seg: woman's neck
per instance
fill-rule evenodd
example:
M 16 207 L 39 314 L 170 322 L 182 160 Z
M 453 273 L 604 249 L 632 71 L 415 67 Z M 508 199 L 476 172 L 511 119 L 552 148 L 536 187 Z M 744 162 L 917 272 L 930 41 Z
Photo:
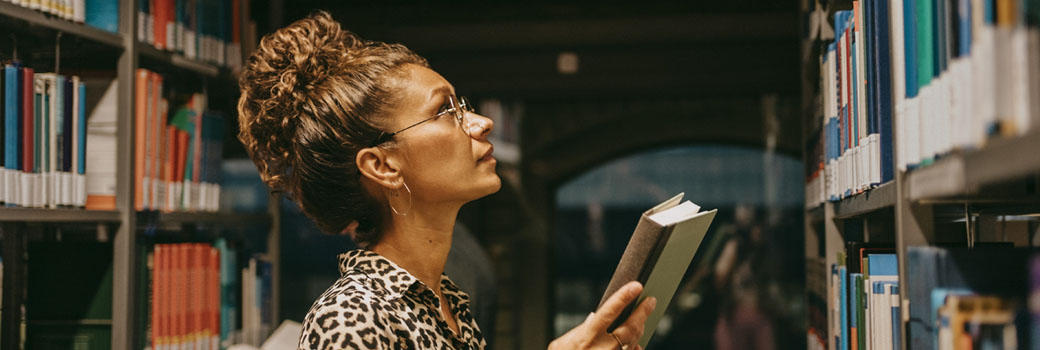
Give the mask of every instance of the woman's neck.
M 437 294 L 441 296 L 440 281 L 451 246 L 453 229 L 459 208 L 426 208 L 413 206 L 411 211 L 406 215 L 393 215 L 389 224 L 377 243 L 373 244 L 369 249 L 389 259 L 416 277 Z

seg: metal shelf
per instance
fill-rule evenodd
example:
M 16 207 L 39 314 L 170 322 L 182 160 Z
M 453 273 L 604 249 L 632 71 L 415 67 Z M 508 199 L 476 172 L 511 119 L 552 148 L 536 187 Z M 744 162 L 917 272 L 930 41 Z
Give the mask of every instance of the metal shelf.
M 109 46 L 121 48 L 124 46 L 122 38 L 120 34 L 109 32 L 82 24 L 59 18 L 34 10 L 16 5 L 6 2 L 0 1 L 0 16 L 28 23 L 30 31 L 34 27 L 41 27 L 90 40 Z
M 139 42 L 136 45 L 139 55 L 179 69 L 191 71 L 204 76 L 212 77 L 216 77 L 220 75 L 221 69 L 215 65 L 192 59 L 187 58 L 180 54 L 162 51 L 147 43 Z
M 890 181 L 878 187 L 862 193 L 846 198 L 834 203 L 835 218 L 840 219 L 844 219 L 861 215 L 876 211 L 881 209 L 894 207 L 896 199 L 896 187 L 894 181 Z
M 0 222 L 68 222 L 120 222 L 119 211 L 72 209 L 61 208 L 57 209 L 32 208 L 10 207 L 0 207 Z
M 1035 131 L 1023 136 L 1006 139 L 992 139 L 983 149 L 946 156 L 929 166 L 911 171 L 907 175 L 909 200 L 919 201 L 977 194 L 982 186 L 1016 179 L 1040 172 L 1040 149 L 1040 132 Z
M 271 216 L 267 213 L 235 213 L 213 212 L 164 212 L 146 211 L 137 213 L 137 218 L 138 222 L 143 224 L 154 223 L 165 225 L 204 224 L 233 225 L 269 225 L 272 221 Z

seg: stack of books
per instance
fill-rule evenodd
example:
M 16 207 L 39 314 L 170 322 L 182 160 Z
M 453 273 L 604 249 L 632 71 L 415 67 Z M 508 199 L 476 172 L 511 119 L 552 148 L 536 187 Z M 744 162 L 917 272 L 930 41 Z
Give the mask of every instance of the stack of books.
M 0 125 L 3 140 L 0 144 L 0 200 L 8 206 L 37 207 L 83 207 L 86 201 L 85 163 L 86 159 L 86 105 L 85 101 L 86 87 L 76 75 L 70 77 L 53 73 L 37 73 L 31 68 L 21 66 L 17 61 L 4 66 L 0 80 L 2 88 L 0 103 L 3 107 L 3 121 Z
M 831 266 L 831 276 L 830 317 L 829 334 L 833 335 L 836 347 L 840 349 L 900 349 L 899 330 L 901 326 L 897 259 L 892 248 L 851 242 L 839 257 L 839 263 Z

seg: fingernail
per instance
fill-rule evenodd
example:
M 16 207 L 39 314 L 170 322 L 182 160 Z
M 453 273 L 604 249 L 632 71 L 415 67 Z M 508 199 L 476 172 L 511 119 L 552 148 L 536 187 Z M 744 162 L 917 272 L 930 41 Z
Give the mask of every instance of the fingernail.
M 654 297 L 650 297 L 648 304 L 652 311 L 655 307 L 656 308 L 657 303 L 657 299 Z

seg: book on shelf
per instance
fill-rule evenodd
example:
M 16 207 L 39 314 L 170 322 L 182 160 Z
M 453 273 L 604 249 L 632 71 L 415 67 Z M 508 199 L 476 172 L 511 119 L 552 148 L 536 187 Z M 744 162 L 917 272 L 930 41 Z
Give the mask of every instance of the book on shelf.
M 66 207 L 84 207 L 86 200 L 85 168 L 83 164 L 86 160 L 86 129 L 82 127 L 86 109 L 85 86 L 78 76 L 68 76 L 52 73 L 39 73 L 15 61 L 4 66 L 2 80 L 4 112 L 3 127 L 3 151 L 1 153 L 3 168 L 0 172 L 0 199 L 8 206 L 49 208 Z
M 684 193 L 680 194 L 650 209 L 642 214 L 617 267 L 600 302 L 601 306 L 612 295 L 624 285 L 632 281 L 639 281 L 644 287 L 643 291 L 637 299 L 628 305 L 608 329 L 612 330 L 624 322 L 639 303 L 649 297 L 655 297 L 658 301 L 657 307 L 648 317 L 644 326 L 644 333 L 639 342 L 640 346 L 645 347 L 653 335 L 684 275 L 694 258 L 718 210 L 700 211 L 701 207 L 689 201 L 683 201 Z
M 991 137 L 1016 137 L 1040 129 L 1040 5 L 1030 1 L 994 0 L 962 0 L 943 2 L 916 0 L 893 1 L 863 0 L 853 2 L 853 10 L 834 12 L 834 41 L 821 43 L 819 96 L 822 118 L 816 135 L 808 136 L 807 206 L 841 199 L 892 180 L 895 171 L 929 165 L 945 154 L 983 147 Z
M 139 0 L 137 39 L 151 45 L 160 50 L 182 53 L 185 57 L 239 69 L 246 54 L 242 51 L 242 30 L 255 30 L 255 26 L 243 25 L 243 20 L 249 25 L 252 21 L 242 16 L 252 0 L 216 0 L 210 1 L 188 0 Z
M 200 93 L 194 93 L 186 96 L 167 96 L 163 88 L 163 76 L 145 69 L 138 69 L 135 96 L 135 162 L 134 175 L 136 183 L 141 185 L 135 187 L 134 199 L 136 210 L 181 211 L 217 211 L 219 207 L 219 183 L 224 131 L 224 118 L 218 113 L 207 110 L 207 95 Z M 171 99 L 187 99 L 183 104 L 171 105 Z
M 87 25 L 113 33 L 118 33 L 119 19 L 119 0 L 88 0 L 84 5 L 84 21 Z
M 900 327 L 899 315 L 898 268 L 897 258 L 891 245 L 856 242 L 847 242 L 845 250 L 838 254 L 837 263 L 830 266 L 830 293 L 827 308 L 831 322 L 827 327 L 826 334 L 830 334 L 836 349 L 893 349 Z
M 239 332 L 236 316 L 239 311 L 236 295 L 240 275 L 236 269 L 237 253 L 235 249 L 230 249 L 224 239 L 218 239 L 215 244 L 201 243 L 185 243 L 155 244 L 151 259 L 154 267 L 151 273 L 151 281 L 148 324 L 150 330 L 147 342 L 153 349 L 175 349 L 179 348 L 218 349 L 223 348 L 237 341 L 236 336 Z M 251 307 L 245 303 L 241 312 L 245 312 Z M 253 286 L 243 282 L 244 287 Z
M 85 208 L 93 210 L 116 210 L 117 173 L 117 136 L 118 126 L 117 117 L 119 108 L 118 103 L 118 80 L 106 77 L 84 79 L 86 93 L 84 95 L 93 107 L 89 112 L 85 125 L 81 124 L 81 128 L 85 127 L 86 135 L 84 148 L 90 151 L 86 152 L 85 161 L 80 164 L 79 171 L 86 173 L 85 180 L 86 195 Z
M 84 24 L 87 18 L 87 4 L 91 2 L 96 2 L 100 0 L 48 0 L 44 1 L 36 0 L 13 0 L 9 1 L 13 4 L 49 14 L 62 19 Z M 118 0 L 110 0 L 114 2 Z

